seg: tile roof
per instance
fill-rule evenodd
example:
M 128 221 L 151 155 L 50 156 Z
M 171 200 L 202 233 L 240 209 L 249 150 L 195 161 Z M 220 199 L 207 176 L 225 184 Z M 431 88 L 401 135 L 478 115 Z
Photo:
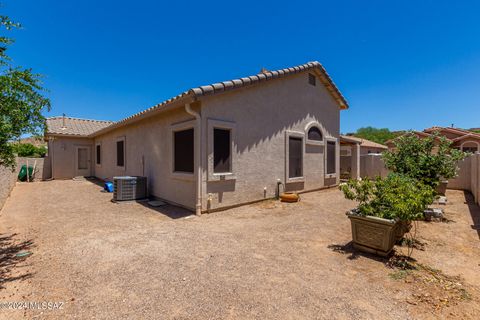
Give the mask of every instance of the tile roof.
M 468 138 L 472 138 L 475 139 L 480 140 L 480 134 L 470 133 L 464 135 L 453 139 L 452 141 L 455 142 L 463 140 Z
M 353 136 L 350 136 L 340 135 L 340 138 L 350 142 L 354 142 L 359 143 L 361 147 L 368 147 L 386 149 L 384 150 L 388 149 L 388 147 L 382 144 L 377 143 L 369 140 Z
M 250 86 L 267 81 L 303 72 L 316 70 L 321 82 L 325 85 L 326 88 L 338 103 L 341 109 L 348 109 L 348 103 L 322 65 L 317 61 L 313 61 L 302 65 L 274 71 L 267 71 L 254 75 L 237 79 L 192 88 L 178 95 L 156 105 L 121 120 L 111 126 L 90 135 L 93 136 L 108 131 L 147 116 L 174 103 L 183 99 L 196 99 L 202 97 L 216 94 L 239 88 Z
M 449 131 L 456 134 L 463 135 L 471 135 L 475 136 L 480 137 L 480 134 L 467 130 L 458 128 L 450 127 L 445 127 L 433 126 L 435 127 L 428 128 L 423 131 L 429 133 L 437 131 L 443 131 L 441 130 Z
M 115 122 L 109 121 L 105 121 L 85 119 L 75 118 L 69 117 L 57 116 L 55 117 L 51 117 L 46 119 L 46 126 L 47 124 L 46 134 L 56 135 L 83 136 L 87 136 L 104 128 L 113 124 Z

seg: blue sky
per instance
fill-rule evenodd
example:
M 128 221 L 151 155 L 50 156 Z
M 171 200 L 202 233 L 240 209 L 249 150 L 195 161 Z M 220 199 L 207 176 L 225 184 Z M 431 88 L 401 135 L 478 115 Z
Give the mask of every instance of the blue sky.
M 323 64 L 349 102 L 351 108 L 341 114 L 341 132 L 351 132 L 362 126 L 387 127 L 391 129 L 421 129 L 434 125 L 451 125 L 467 128 L 480 126 L 480 1 L 289 1 L 284 3 L 277 1 L 153 1 L 139 0 L 126 2 L 106 0 L 102 1 L 2 0 L 1 11 L 23 24 L 24 29 L 10 33 L 17 40 L 9 51 L 15 62 L 45 75 L 44 83 L 52 100 L 52 109 L 48 116 L 64 113 L 70 116 L 99 119 L 118 120 L 169 98 L 191 87 L 258 73 L 261 68 L 278 69 L 317 60 Z

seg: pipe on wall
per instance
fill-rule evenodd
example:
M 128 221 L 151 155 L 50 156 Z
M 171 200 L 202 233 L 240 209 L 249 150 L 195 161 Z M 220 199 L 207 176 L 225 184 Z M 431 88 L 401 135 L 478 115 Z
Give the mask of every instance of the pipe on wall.
M 196 164 L 196 184 L 197 182 L 196 191 L 196 215 L 199 216 L 201 215 L 202 207 L 202 177 L 201 154 L 201 142 L 202 132 L 201 113 L 197 112 L 192 109 L 190 103 L 186 103 L 185 106 L 185 111 L 189 114 L 195 117 L 196 121 L 195 147 L 195 157 L 194 161 Z

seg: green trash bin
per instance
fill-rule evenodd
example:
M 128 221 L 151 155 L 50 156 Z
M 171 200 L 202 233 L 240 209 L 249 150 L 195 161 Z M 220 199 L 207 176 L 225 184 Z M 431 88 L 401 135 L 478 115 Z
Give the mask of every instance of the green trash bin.
M 21 181 L 27 181 L 27 166 L 23 164 L 19 172 L 18 176 L 18 180 Z M 28 168 L 28 174 L 31 180 L 33 177 L 33 168 L 34 167 L 30 166 Z

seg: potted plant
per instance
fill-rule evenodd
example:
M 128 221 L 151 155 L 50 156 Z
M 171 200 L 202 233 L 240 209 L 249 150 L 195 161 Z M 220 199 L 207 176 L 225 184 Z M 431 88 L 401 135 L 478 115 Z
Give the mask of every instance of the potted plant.
M 458 168 L 457 163 L 465 157 L 465 153 L 451 147 L 452 142 L 443 136 L 436 133 L 428 137 L 421 139 L 413 133 L 408 133 L 394 140 L 395 148 L 391 150 L 384 152 L 383 157 L 386 166 L 390 171 L 411 177 L 436 190 L 438 194 L 445 195 L 445 193 L 449 179 L 456 177 Z
M 412 178 L 397 174 L 391 174 L 384 179 L 379 177 L 375 180 L 351 180 L 339 186 L 347 199 L 358 201 L 358 207 L 346 213 L 351 222 L 353 244 L 356 249 L 373 253 L 383 256 L 387 256 L 393 248 L 396 241 L 400 240 L 411 228 L 411 222 L 423 216 L 423 212 L 433 200 L 434 190 Z

